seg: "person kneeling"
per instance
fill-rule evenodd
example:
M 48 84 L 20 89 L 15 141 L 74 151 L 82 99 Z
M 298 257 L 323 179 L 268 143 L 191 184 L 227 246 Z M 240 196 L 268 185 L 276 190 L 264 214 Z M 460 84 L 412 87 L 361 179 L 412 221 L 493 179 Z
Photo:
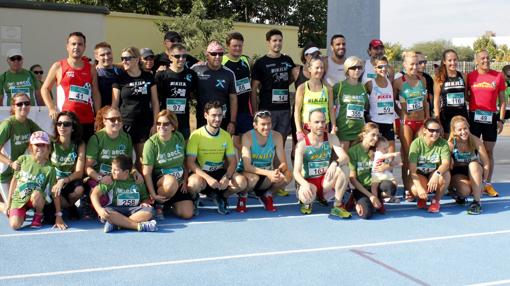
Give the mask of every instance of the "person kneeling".
M 113 181 L 110 185 L 101 183 L 93 189 L 91 196 L 91 201 L 99 216 L 105 221 L 104 232 L 108 233 L 118 227 L 140 231 L 157 231 L 157 224 L 155 220 L 151 220 L 153 213 L 153 209 L 149 202 L 150 199 L 144 184 L 137 184 L 130 175 L 130 171 L 133 165 L 131 158 L 124 155 L 119 155 L 112 161 L 112 177 Z M 107 194 L 111 201 L 104 207 L 101 206 L 100 198 L 103 194 Z

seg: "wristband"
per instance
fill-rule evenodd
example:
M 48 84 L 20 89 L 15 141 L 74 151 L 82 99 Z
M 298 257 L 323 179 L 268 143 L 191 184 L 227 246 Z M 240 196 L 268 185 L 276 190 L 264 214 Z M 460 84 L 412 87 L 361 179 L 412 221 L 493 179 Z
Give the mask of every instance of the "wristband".
M 441 177 L 442 175 L 440 171 L 437 171 L 434 173 Z
M 55 215 L 56 216 L 62 217 L 63 213 L 60 211 L 61 212 L 56 212 Z

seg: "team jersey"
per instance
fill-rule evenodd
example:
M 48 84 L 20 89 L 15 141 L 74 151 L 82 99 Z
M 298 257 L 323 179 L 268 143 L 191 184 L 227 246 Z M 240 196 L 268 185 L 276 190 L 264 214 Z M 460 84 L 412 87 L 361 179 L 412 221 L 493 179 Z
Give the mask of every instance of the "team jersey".
M 98 86 L 101 96 L 101 106 L 112 105 L 112 90 L 113 84 L 118 82 L 118 77 L 125 72 L 123 70 L 117 67 L 109 68 L 96 68 L 98 80 Z
M 505 81 L 502 73 L 492 70 L 484 74 L 480 74 L 477 70 L 470 72 L 467 76 L 467 83 L 470 94 L 469 101 L 469 107 L 471 112 L 474 112 L 478 110 L 484 111 L 495 112 L 497 111 L 497 100 L 500 92 L 505 90 Z
M 322 89 L 319 91 L 311 91 L 309 88 L 309 83 L 308 81 L 304 83 L 304 90 L 303 103 L 301 113 L 302 122 L 305 124 L 309 123 L 309 115 L 311 111 L 319 109 L 325 114 L 326 119 L 326 123 L 330 123 L 329 108 L 329 99 L 328 90 L 326 86 L 322 84 Z
M 349 148 L 348 152 L 349 160 L 349 166 L 350 170 L 355 172 L 357 180 L 366 188 L 370 188 L 371 184 L 371 171 L 373 163 L 368 153 L 363 147 L 364 146 L 360 143 Z
M 238 103 L 238 113 L 250 113 L 249 105 L 250 103 L 251 86 L 250 71 L 250 66 L 248 57 L 243 55 L 239 59 L 235 61 L 226 55 L 224 55 L 222 61 L 222 65 L 233 71 L 236 80 L 235 85 Z
M 11 99 L 13 95 L 19 93 L 23 93 L 27 95 L 30 100 L 30 104 L 35 107 L 37 104 L 35 96 L 35 91 L 40 89 L 41 83 L 37 79 L 34 73 L 25 69 L 21 69 L 18 73 L 14 73 L 9 70 L 4 73 L 0 76 L 0 91 L 3 95 L 3 102 L 0 103 L 0 105 L 7 106 L 11 106 Z
M 347 141 L 355 140 L 361 131 L 365 123 L 365 119 L 364 114 L 369 101 L 368 96 L 364 87 L 361 83 L 354 85 L 350 85 L 346 80 L 337 84 L 333 88 L 333 92 L 336 96 L 336 100 L 340 106 L 338 115 L 336 121 L 338 128 L 337 134 L 340 140 Z
M 20 155 L 24 154 L 29 144 L 29 139 L 32 133 L 42 129 L 34 122 L 28 118 L 24 122 L 20 122 L 13 116 L 11 116 L 0 123 L 0 140 L 1 152 L 12 161 L 15 161 Z M 6 164 L 0 162 L 0 182 L 2 183 L 9 182 L 13 174 L 13 169 Z
M 447 76 L 441 88 L 440 99 L 441 108 L 442 112 L 447 112 L 451 110 L 456 110 L 462 109 L 467 110 L 466 106 L 465 97 L 466 85 L 465 85 L 463 77 L 461 73 L 457 71 L 456 76 L 454 77 L 449 77 Z
M 125 124 L 129 125 L 134 122 L 142 124 L 152 125 L 153 118 L 153 114 L 151 106 L 151 95 L 152 97 L 151 87 L 155 85 L 154 77 L 150 72 L 142 71 L 140 75 L 136 77 L 132 77 L 127 73 L 123 73 L 118 79 L 117 83 L 113 83 L 113 87 L 120 90 L 120 110 L 122 118 Z
M 422 111 L 424 108 L 423 103 L 427 95 L 427 91 L 423 85 L 422 81 L 418 80 L 417 86 L 412 87 L 406 79 L 406 75 L 402 75 L 403 83 L 399 95 L 400 102 L 406 103 L 406 112 L 408 113 Z
M 153 173 L 158 176 L 170 174 L 180 181 L 182 181 L 184 173 L 185 147 L 185 142 L 182 134 L 177 131 L 172 134 L 170 140 L 166 141 L 162 141 L 158 134 L 155 134 L 148 139 L 144 144 L 142 160 L 144 165 L 148 165 L 153 167 Z
M 372 85 L 372 89 L 369 97 L 370 109 L 370 120 L 377 123 L 389 124 L 393 123 L 395 118 L 394 101 L 393 90 L 391 82 L 386 78 L 387 86 L 383 88 L 377 85 L 376 79 L 370 79 Z
M 105 128 L 96 132 L 89 140 L 87 144 L 86 153 L 87 158 L 95 160 L 94 170 L 103 175 L 107 175 L 111 174 L 111 165 L 114 158 L 119 155 L 125 155 L 131 158 L 133 150 L 132 143 L 130 136 L 122 130 L 114 140 L 107 135 Z
M 445 161 L 449 161 L 450 157 L 450 150 L 447 142 L 444 138 L 439 138 L 432 146 L 428 146 L 425 141 L 422 137 L 418 137 L 411 143 L 409 151 L 409 162 L 417 164 L 417 169 L 420 173 L 425 174 L 429 174 L 434 171 Z
M 320 177 L 324 175 L 329 166 L 330 161 L 332 152 L 331 146 L 330 146 L 327 133 L 324 133 L 323 143 L 318 147 L 311 145 L 310 141 L 308 136 L 305 136 L 305 146 L 303 156 L 303 167 L 302 174 L 305 179 L 312 178 Z
M 62 74 L 61 80 L 56 89 L 56 97 L 57 107 L 59 111 L 71 111 L 75 113 L 82 124 L 90 124 L 94 123 L 94 116 L 92 92 L 92 81 L 91 66 L 88 61 L 83 60 L 83 67 L 80 69 L 73 69 L 65 59 L 59 61 L 61 66 Z
M 338 83 L 345 80 L 345 74 L 344 65 L 342 64 L 338 64 L 333 61 L 331 55 L 326 58 L 328 59 L 327 64 L 328 67 L 324 77 L 325 81 L 331 86 L 333 86 Z
M 252 79 L 260 82 L 261 83 L 259 96 L 260 102 L 259 110 L 290 110 L 289 95 L 289 85 L 291 84 L 292 74 L 292 69 L 296 66 L 289 56 L 283 55 L 277 58 L 272 58 L 265 55 L 257 60 L 253 66 L 252 75 Z
M 457 141 L 454 137 L 453 142 L 453 146 L 452 157 L 454 162 L 454 166 L 465 166 L 469 164 L 470 162 L 474 161 L 478 161 L 480 160 L 478 152 L 476 149 L 471 151 L 465 152 L 461 152 L 458 147 L 457 142 Z
M 78 144 L 71 144 L 66 150 L 63 145 L 53 141 L 52 146 L 52 153 L 50 157 L 50 160 L 55 169 L 57 179 L 61 179 L 70 176 L 74 171 L 78 156 Z
M 229 133 L 222 129 L 215 135 L 210 134 L 206 129 L 206 125 L 193 132 L 190 136 L 186 150 L 188 156 L 196 157 L 198 164 L 202 170 L 210 172 L 225 168 L 224 161 L 225 157 L 235 156 L 235 151 L 232 139 Z
M 49 160 L 43 165 L 36 162 L 31 155 L 22 155 L 16 160 L 20 165 L 20 170 L 15 173 L 16 183 L 17 186 L 12 196 L 11 209 L 21 208 L 29 201 L 32 194 L 35 191 L 41 192 L 47 202 L 51 202 L 51 199 L 49 199 L 50 189 L 55 183 L 55 171 Z
M 108 184 L 99 183 L 99 189 L 102 194 L 107 194 L 109 198 L 109 202 L 108 205 L 119 207 L 123 206 L 132 207 L 139 206 L 143 202 L 149 198 L 149 196 L 144 183 L 138 184 L 131 178 L 125 180 L 113 180 L 112 184 L 106 185 Z

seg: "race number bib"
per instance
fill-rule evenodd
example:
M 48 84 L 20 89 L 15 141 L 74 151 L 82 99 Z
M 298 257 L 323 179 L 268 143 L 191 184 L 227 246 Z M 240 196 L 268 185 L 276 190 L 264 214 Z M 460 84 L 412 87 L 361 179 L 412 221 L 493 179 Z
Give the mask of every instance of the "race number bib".
M 187 100 L 186 98 L 167 98 L 166 101 L 166 109 L 173 112 L 177 114 L 184 114 L 185 112 Z
M 347 104 L 347 110 L 346 115 L 347 119 L 349 119 L 360 120 L 364 118 L 364 107 L 363 105 L 355 104 Z
M 423 109 L 423 99 L 425 99 L 422 96 L 418 97 L 408 98 L 406 104 L 407 102 L 407 112 L 411 112 L 424 110 Z
M 206 161 L 202 167 L 202 170 L 210 172 L 212 172 L 223 168 L 223 162 L 219 162 L 217 163 Z
M 29 182 L 19 185 L 18 192 L 21 199 L 31 196 L 31 194 L 35 191 L 39 190 L 40 188 L 38 184 L 34 182 Z
M 392 101 L 378 101 L 376 107 L 377 105 L 377 111 L 378 115 L 386 115 L 393 114 L 394 112 L 394 102 Z
M 273 89 L 272 92 L 272 103 L 276 103 L 279 104 L 288 102 L 288 89 Z
M 116 201 L 116 205 L 119 206 L 138 206 L 139 204 L 140 198 L 140 194 L 136 192 L 134 193 L 119 193 L 117 196 Z
M 83 103 L 89 103 L 91 98 L 91 92 L 90 88 L 86 87 L 82 87 L 74 85 L 71 85 L 70 88 L 69 96 L 69 100 L 75 101 Z
M 23 93 L 27 95 L 28 96 L 30 96 L 30 88 L 26 87 L 13 87 L 10 89 L 11 95 L 13 95 L 19 93 Z
M 241 79 L 236 81 L 235 88 L 236 86 L 236 93 L 239 94 L 246 92 L 251 90 L 250 81 L 248 77 Z
M 182 167 L 177 167 L 173 168 L 169 168 L 163 169 L 161 170 L 163 175 L 170 175 L 174 177 L 178 180 L 179 180 L 183 177 L 184 171 Z
M 492 112 L 488 111 L 477 110 L 475 111 L 474 120 L 476 122 L 486 124 L 492 124 L 493 114 Z
M 99 171 L 100 174 L 105 175 L 110 175 L 111 173 L 111 169 L 112 169 L 111 165 L 106 165 L 108 164 L 101 163 Z
M 367 73 L 367 78 L 374 79 L 378 76 L 377 75 L 373 73 Z
M 447 106 L 456 107 L 463 106 L 464 104 L 464 93 L 460 92 L 456 93 L 448 93 L 447 96 Z
M 71 173 L 69 170 L 68 172 L 62 171 L 56 168 L 55 167 L 57 181 L 59 179 L 65 178 L 71 175 Z
M 329 165 L 329 161 L 319 161 L 317 162 L 309 162 L 308 165 L 308 170 L 309 176 L 314 177 L 320 176 L 326 173 L 326 171 Z
M 432 163 L 422 163 L 417 166 L 417 168 L 420 172 L 424 174 L 428 174 L 436 170 L 436 164 Z

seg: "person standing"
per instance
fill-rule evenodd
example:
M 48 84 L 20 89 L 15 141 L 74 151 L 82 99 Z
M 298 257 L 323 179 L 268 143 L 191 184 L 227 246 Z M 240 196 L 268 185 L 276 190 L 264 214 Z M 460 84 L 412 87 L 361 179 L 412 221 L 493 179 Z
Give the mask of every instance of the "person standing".
M 23 68 L 23 56 L 20 50 L 16 49 L 7 50 L 7 62 L 9 66 L 9 70 L 0 75 L 0 105 L 9 106 L 13 95 L 17 93 L 25 93 L 30 99 L 31 106 L 42 105 L 43 101 L 40 95 L 40 90 L 41 84 L 34 73 Z
M 96 68 L 98 80 L 98 86 L 101 96 L 101 107 L 112 104 L 112 90 L 113 84 L 117 82 L 119 76 L 123 73 L 122 69 L 114 65 L 113 64 L 113 57 L 112 50 L 110 44 L 105 42 L 101 42 L 95 45 L 94 54 L 96 62 Z

